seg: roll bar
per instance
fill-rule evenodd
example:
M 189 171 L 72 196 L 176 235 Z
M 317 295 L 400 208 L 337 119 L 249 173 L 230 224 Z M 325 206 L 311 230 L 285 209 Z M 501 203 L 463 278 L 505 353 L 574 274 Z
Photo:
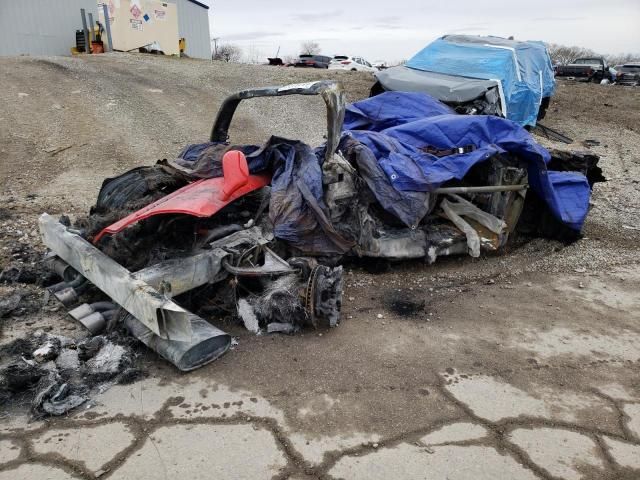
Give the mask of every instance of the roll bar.
M 339 143 L 345 112 L 345 97 L 342 85 L 338 82 L 330 80 L 322 80 L 305 83 L 243 90 L 226 98 L 220 107 L 211 132 L 210 138 L 211 142 L 225 142 L 229 139 L 228 131 L 234 114 L 240 101 L 253 98 L 292 95 L 321 95 L 326 104 L 327 112 L 327 148 L 325 154 L 325 160 L 329 160 L 335 152 Z

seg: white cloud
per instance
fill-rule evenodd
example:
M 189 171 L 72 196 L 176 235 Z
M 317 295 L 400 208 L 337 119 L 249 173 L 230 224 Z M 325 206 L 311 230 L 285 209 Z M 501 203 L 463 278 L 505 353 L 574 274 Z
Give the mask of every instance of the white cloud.
M 210 10 L 211 35 L 235 43 L 246 49 L 255 49 L 259 47 L 272 55 L 280 47 L 280 55 L 297 55 L 302 41 L 314 40 L 319 42 L 325 55 L 339 53 L 365 56 L 371 60 L 385 59 L 393 61 L 408 58 L 439 36 L 449 33 L 463 33 L 505 36 L 587 47 L 602 53 L 640 52 L 640 0 L 539 0 L 535 2 L 518 0 L 455 0 L 392 0 L 328 0 L 312 6 L 304 6 L 298 1 L 237 0 L 232 2 L 200 0 L 212 6 Z

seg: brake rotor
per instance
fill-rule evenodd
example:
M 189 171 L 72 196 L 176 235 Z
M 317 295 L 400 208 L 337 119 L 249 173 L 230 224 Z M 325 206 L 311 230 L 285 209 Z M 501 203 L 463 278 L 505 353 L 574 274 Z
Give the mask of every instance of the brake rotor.
M 333 268 L 322 265 L 318 265 L 312 269 L 307 284 L 305 291 L 305 308 L 314 327 L 336 327 L 340 320 L 340 316 L 342 295 L 342 266 Z

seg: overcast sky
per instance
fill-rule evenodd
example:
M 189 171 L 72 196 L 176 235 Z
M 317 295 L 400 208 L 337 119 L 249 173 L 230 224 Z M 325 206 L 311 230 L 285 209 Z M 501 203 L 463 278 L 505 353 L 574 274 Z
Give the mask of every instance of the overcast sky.
M 602 53 L 640 52 L 640 0 L 508 0 L 323 0 L 319 2 L 309 2 L 285 0 L 199 0 L 211 6 L 210 12 L 211 37 L 220 37 L 221 41 L 238 44 L 248 54 L 264 61 L 266 56 L 274 56 L 280 46 L 280 56 L 299 54 L 300 44 L 307 40 L 318 41 L 324 54 L 361 55 L 371 61 L 381 60 L 394 61 L 408 58 L 434 39 L 446 33 L 462 33 L 505 36 L 514 35 L 516 39 L 536 40 L 587 47 Z

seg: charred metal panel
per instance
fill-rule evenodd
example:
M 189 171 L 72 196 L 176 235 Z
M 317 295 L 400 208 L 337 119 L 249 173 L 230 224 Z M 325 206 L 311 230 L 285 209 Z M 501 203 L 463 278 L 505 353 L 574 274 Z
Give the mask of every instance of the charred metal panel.
M 193 315 L 144 282 L 78 235 L 67 230 L 65 226 L 47 214 L 42 214 L 39 220 L 40 230 L 45 245 L 125 309 L 137 318 L 148 328 L 161 338 L 168 339 L 189 341 L 192 335 L 190 317 Z

